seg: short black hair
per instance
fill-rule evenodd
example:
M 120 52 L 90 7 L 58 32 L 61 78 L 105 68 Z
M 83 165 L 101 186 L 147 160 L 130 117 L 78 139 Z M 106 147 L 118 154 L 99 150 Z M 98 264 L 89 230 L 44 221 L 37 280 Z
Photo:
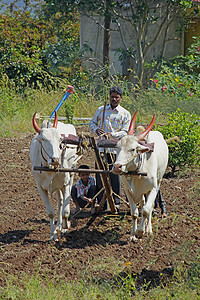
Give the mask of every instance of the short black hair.
M 116 86 L 115 86 L 111 88 L 110 91 L 110 96 L 112 92 L 116 93 L 120 95 L 121 98 L 122 96 L 122 91 L 120 87 Z
M 77 168 L 81 170 L 82 169 L 89 169 L 89 166 L 87 165 L 81 165 Z M 80 173 L 82 172 L 77 173 L 79 174 L 80 177 Z
M 80 169 L 90 169 L 88 165 L 81 165 L 77 168 Z

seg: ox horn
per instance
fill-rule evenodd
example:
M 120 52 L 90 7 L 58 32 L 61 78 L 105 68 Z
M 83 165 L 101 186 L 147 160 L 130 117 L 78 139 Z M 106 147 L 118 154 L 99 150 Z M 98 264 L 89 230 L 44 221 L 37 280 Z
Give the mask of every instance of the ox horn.
M 136 118 L 138 111 L 139 110 L 137 110 L 134 115 L 131 121 L 128 131 L 128 135 L 133 135 L 134 134 L 135 124 Z
M 33 126 L 36 132 L 40 134 L 41 128 L 37 125 L 36 120 L 36 111 L 33 116 L 32 122 L 33 124 Z
M 144 139 L 145 136 L 149 133 L 152 128 L 154 124 L 155 118 L 155 114 L 154 114 L 151 122 L 145 130 L 140 134 L 136 136 L 138 140 L 139 141 L 143 139 Z
M 58 116 L 55 110 L 55 116 L 53 126 L 55 128 L 57 128 L 58 120 Z

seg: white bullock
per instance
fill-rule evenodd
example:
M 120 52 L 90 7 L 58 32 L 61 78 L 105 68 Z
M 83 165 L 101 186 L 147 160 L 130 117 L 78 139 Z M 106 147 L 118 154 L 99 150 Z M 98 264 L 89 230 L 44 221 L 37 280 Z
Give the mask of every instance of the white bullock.
M 75 147 L 70 146 L 66 148 L 62 146 L 62 135 L 68 136 L 70 134 L 77 135 L 74 126 L 70 124 L 65 124 L 58 121 L 57 115 L 55 111 L 55 117 L 53 127 L 46 128 L 45 126 L 40 129 L 36 122 L 35 115 L 33 117 L 33 126 L 37 133 L 31 142 L 30 155 L 32 170 L 39 193 L 45 205 L 50 221 L 50 240 L 57 240 L 57 229 L 64 233 L 69 227 L 70 223 L 68 219 L 70 212 L 70 197 L 73 180 L 73 176 L 69 173 L 37 171 L 33 170 L 34 166 L 45 166 L 53 168 L 59 167 L 66 168 L 74 168 L 77 156 Z M 58 219 L 56 227 L 54 221 L 55 213 L 50 201 L 50 197 L 55 191 L 58 204 Z
M 117 174 L 123 174 L 123 172 L 133 171 L 146 172 L 148 176 L 122 175 L 122 181 L 125 188 L 125 192 L 130 203 L 131 214 L 133 219 L 133 223 L 130 240 L 136 240 L 137 237 L 142 237 L 145 232 L 152 234 L 151 218 L 156 196 L 160 187 L 161 182 L 168 163 L 168 147 L 162 135 L 159 131 L 151 131 L 155 118 L 155 114 L 149 126 L 143 132 L 138 135 L 134 135 L 134 129 L 137 112 L 136 112 L 131 122 L 127 136 L 122 137 L 117 144 L 117 153 L 116 160 L 113 167 L 113 172 Z M 138 210 L 137 205 L 139 202 L 142 207 L 142 218 L 141 223 L 137 229 Z

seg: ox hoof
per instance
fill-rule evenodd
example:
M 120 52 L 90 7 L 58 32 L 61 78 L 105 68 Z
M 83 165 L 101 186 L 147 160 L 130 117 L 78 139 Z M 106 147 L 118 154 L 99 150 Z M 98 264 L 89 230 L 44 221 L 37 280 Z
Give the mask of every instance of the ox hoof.
M 137 238 L 142 238 L 144 233 L 142 230 L 137 230 L 136 233 Z
M 64 235 L 68 233 L 68 229 L 62 229 L 61 232 L 62 235 Z
M 69 221 L 67 221 L 67 229 L 70 229 L 71 225 L 71 222 Z
M 57 235 L 59 235 L 59 231 L 60 233 L 62 231 L 62 227 L 63 226 L 59 225 L 57 227 L 56 225 L 56 230 L 55 230 Z
M 147 227 L 146 231 L 147 235 L 152 235 L 153 233 L 151 228 L 149 227 Z
M 130 240 L 129 238 L 130 242 L 137 242 L 137 240 L 138 240 L 136 236 L 130 236 Z
M 71 226 L 71 222 L 67 220 L 68 221 L 64 220 L 63 221 L 63 227 L 61 228 L 65 229 L 69 229 Z
M 57 234 L 54 235 L 50 237 L 50 242 L 54 241 L 58 241 L 58 239 Z

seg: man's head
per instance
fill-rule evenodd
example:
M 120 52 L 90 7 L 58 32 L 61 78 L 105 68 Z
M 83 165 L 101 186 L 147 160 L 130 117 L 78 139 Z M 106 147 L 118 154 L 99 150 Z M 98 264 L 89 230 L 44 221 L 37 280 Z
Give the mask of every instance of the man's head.
M 79 172 L 79 175 L 83 183 L 86 184 L 88 180 L 89 176 L 89 173 L 84 172 Z M 85 165 L 81 165 L 77 168 L 81 170 L 80 171 L 82 170 L 80 169 L 89 169 L 89 166 Z
M 112 109 L 116 108 L 119 104 L 122 98 L 122 91 L 120 87 L 115 86 L 111 88 L 110 91 L 110 102 Z

